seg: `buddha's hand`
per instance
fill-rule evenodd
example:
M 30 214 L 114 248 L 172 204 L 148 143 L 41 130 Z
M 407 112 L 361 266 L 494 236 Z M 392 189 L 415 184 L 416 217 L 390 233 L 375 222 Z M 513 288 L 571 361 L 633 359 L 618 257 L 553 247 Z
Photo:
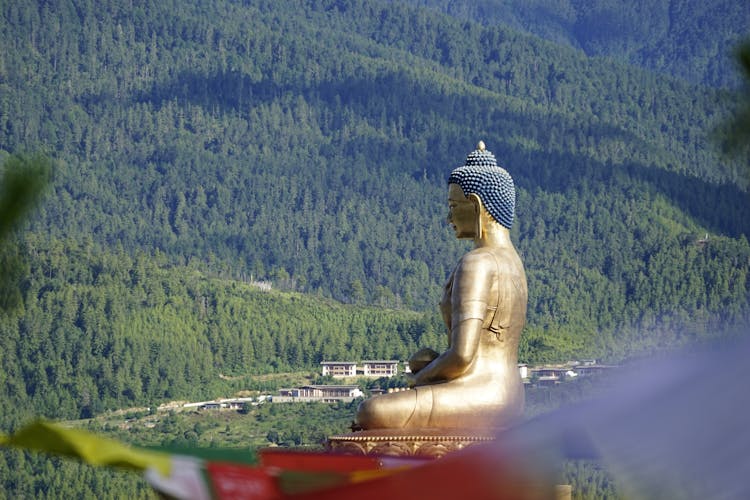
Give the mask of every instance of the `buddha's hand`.
M 430 348 L 422 348 L 411 356 L 408 360 L 410 371 L 414 374 L 418 372 L 439 356 L 439 353 Z M 409 377 L 407 373 L 407 380 Z

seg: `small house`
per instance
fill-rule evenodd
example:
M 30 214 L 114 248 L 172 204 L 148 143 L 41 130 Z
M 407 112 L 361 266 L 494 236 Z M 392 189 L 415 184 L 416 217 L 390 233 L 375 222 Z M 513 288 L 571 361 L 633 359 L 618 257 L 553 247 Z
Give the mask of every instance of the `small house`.
M 338 401 L 349 402 L 364 395 L 358 386 L 354 385 L 307 385 L 295 388 L 291 388 L 279 389 L 279 396 L 273 397 L 273 402 L 334 402 Z
M 395 360 L 368 360 L 366 361 L 362 361 L 363 371 L 363 375 L 367 377 L 371 377 L 375 378 L 380 377 L 392 377 L 398 374 L 398 367 L 399 361 Z
M 322 376 L 329 376 L 336 378 L 355 377 L 357 373 L 357 366 L 355 362 L 343 361 L 324 361 L 320 363 L 322 366 Z

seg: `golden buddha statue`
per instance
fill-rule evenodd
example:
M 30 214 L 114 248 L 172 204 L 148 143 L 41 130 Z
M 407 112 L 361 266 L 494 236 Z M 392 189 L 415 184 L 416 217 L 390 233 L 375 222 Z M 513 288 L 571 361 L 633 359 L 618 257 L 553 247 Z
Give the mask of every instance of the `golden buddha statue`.
M 527 285 L 523 265 L 511 241 L 509 231 L 513 221 L 515 205 L 515 191 L 512 179 L 505 170 L 497 165 L 494 155 L 480 141 L 476 150 L 468 155 L 465 165 L 454 170 L 448 181 L 448 221 L 458 238 L 474 240 L 474 248 L 462 257 L 446 283 L 440 307 L 448 332 L 448 347 L 442 354 L 429 349 L 421 349 L 408 360 L 412 371 L 409 390 L 374 396 L 362 402 L 356 415 L 356 424 L 363 429 L 392 429 L 503 428 L 522 415 L 524 403 L 524 392 L 517 364 L 519 338 L 525 323 L 527 303 Z

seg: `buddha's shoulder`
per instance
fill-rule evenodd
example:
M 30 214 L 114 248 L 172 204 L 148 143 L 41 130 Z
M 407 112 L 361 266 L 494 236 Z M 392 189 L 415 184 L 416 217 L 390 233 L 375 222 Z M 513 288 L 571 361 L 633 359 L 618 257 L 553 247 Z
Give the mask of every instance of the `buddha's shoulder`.
M 492 249 L 486 248 L 476 248 L 463 255 L 459 262 L 459 267 L 475 267 L 496 266 L 496 262 L 498 257 Z
M 516 254 L 515 250 L 512 246 L 504 247 L 493 247 L 487 246 L 473 249 L 465 254 L 461 259 L 480 260 L 492 260 L 502 258 L 506 255 L 511 254 Z
M 491 247 L 481 247 L 472 250 L 464 255 L 459 262 L 459 267 L 468 268 L 486 268 L 506 270 L 510 268 L 514 269 L 522 265 L 515 250 L 511 247 L 507 248 Z

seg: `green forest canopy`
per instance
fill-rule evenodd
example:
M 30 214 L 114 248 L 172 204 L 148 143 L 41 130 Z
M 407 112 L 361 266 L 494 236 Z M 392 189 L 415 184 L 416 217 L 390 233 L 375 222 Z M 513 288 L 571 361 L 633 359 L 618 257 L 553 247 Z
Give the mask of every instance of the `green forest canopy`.
M 0 14 L 0 151 L 4 189 L 11 169 L 46 156 L 53 166 L 44 202 L 22 228 L 2 243 L 2 306 L 0 331 L 0 429 L 11 430 L 35 416 L 82 419 L 116 407 L 151 406 L 166 399 L 204 398 L 261 385 L 258 374 L 304 368 L 313 371 L 321 359 L 403 358 L 420 345 L 443 346 L 444 332 L 435 307 L 443 282 L 466 246 L 453 240 L 445 224 L 445 177 L 482 138 L 514 177 L 519 192 L 513 236 L 526 265 L 530 289 L 528 323 L 521 345 L 520 360 L 533 363 L 587 357 L 616 361 L 635 355 L 727 336 L 748 314 L 748 164 L 745 158 L 724 156 L 710 135 L 740 107 L 729 47 L 746 35 L 747 2 L 723 0 L 720 8 L 692 2 L 650 2 L 489 0 L 478 2 L 344 0 L 300 1 L 171 0 L 156 2 L 54 0 L 49 2 L 2 2 Z M 65 462 L 4 451 L 0 465 L 3 488 L 9 495 L 116 498 L 123 490 L 147 496 L 142 482 Z M 203 434 L 170 416 L 155 430 L 179 441 Z
M 54 161 L 53 178 L 43 205 L 13 242 L 16 252 L 30 256 L 28 271 L 13 278 L 10 293 L 23 298 L 21 306 L 3 318 L 3 388 L 10 399 L 44 414 L 83 415 L 118 405 L 185 395 L 208 387 L 220 372 L 247 373 L 315 363 L 325 357 L 360 353 L 400 357 L 425 340 L 440 342 L 442 332 L 434 310 L 442 283 L 466 246 L 453 240 L 444 222 L 445 177 L 482 138 L 517 181 L 518 217 L 512 233 L 527 267 L 531 302 L 521 359 L 531 362 L 586 355 L 613 359 L 715 336 L 747 315 L 748 227 L 747 180 L 742 159 L 724 157 L 708 136 L 735 109 L 734 94 L 585 53 L 503 26 L 470 22 L 405 3 L 363 1 L 291 2 L 176 1 L 138 4 L 107 2 L 8 3 L 2 6 L 2 46 L 7 48 L 0 63 L 0 149 L 13 154 L 42 150 Z M 265 279 L 286 292 L 304 293 L 305 308 L 284 306 L 281 297 L 254 303 L 243 290 Z M 317 316 L 330 298 L 338 302 L 330 318 Z M 258 316 L 276 319 L 255 330 Z M 187 284 L 193 280 L 206 292 L 200 295 Z M 367 309 L 374 319 L 353 320 Z
M 746 2 L 731 0 L 717 0 L 708 4 L 699 0 L 664 1 L 658 0 L 641 0 L 625 2 L 614 0 L 485 0 L 470 2 L 457 2 L 449 0 L 405 0 L 410 4 L 428 6 L 456 17 L 488 25 L 498 24 L 532 33 L 542 38 L 579 49 L 589 56 L 611 58 L 666 75 L 675 76 L 693 83 L 721 87 L 737 87 L 741 82 L 734 59 L 726 57 L 745 38 L 749 37 L 747 21 L 750 17 L 750 5 Z

